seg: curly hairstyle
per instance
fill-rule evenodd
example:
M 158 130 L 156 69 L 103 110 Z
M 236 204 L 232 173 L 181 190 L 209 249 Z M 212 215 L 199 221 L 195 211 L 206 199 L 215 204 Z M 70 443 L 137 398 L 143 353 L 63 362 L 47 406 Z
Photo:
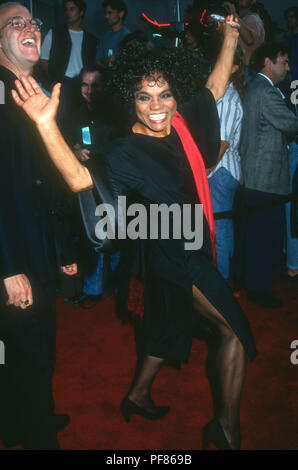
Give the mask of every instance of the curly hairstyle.
M 111 92 L 128 105 L 133 105 L 135 98 L 135 93 L 140 90 L 143 78 L 149 79 L 155 83 L 162 79 L 166 80 L 178 104 L 195 94 L 198 89 L 204 85 L 201 70 L 201 66 L 195 55 L 190 51 L 183 49 L 158 49 L 148 50 L 144 47 L 128 47 L 121 51 L 114 63 L 108 83 Z

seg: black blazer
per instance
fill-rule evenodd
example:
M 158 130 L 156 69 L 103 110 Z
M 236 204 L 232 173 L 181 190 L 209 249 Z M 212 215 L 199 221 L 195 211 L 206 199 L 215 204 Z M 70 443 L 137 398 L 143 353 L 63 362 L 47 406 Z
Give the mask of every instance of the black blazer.
M 58 174 L 51 163 L 35 126 L 26 115 L 13 101 L 11 97 L 11 90 L 14 86 L 15 75 L 4 67 L 0 67 L 0 79 L 5 85 L 5 104 L 0 105 L 0 201 L 0 278 L 4 278 L 19 274 L 26 274 L 31 281 L 37 281 L 46 282 L 55 278 L 56 260 L 61 264 L 68 264 L 74 261 L 74 253 L 71 247 L 71 242 L 67 237 L 65 228 L 66 212 L 64 206 L 59 202 L 58 193 L 59 183 Z

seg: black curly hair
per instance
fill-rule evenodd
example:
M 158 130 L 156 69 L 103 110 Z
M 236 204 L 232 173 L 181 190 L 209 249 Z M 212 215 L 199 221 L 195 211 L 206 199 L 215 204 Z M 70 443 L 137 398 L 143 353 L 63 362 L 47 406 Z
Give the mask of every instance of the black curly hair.
M 193 95 L 204 85 L 204 81 L 200 64 L 195 55 L 190 51 L 183 49 L 158 49 L 148 50 L 143 47 L 137 48 L 128 46 L 125 50 L 121 51 L 114 63 L 108 83 L 111 92 L 128 105 L 133 105 L 135 100 L 135 93 L 141 88 L 142 78 L 148 78 L 155 83 L 162 78 L 166 80 L 177 102 L 180 103 Z

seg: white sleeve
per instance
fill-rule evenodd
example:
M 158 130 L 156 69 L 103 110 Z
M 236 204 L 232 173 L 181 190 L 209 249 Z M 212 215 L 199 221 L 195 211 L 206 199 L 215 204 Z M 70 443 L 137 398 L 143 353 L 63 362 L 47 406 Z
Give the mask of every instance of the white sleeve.
M 44 39 L 42 44 L 41 51 L 40 59 L 47 60 L 49 60 L 52 42 L 52 29 L 50 29 L 46 35 Z
M 230 143 L 234 134 L 236 125 L 238 125 L 239 116 L 238 109 L 238 102 L 241 99 L 237 100 L 237 95 L 234 93 L 228 93 L 226 92 L 221 103 L 217 106 L 218 108 L 218 112 L 220 120 L 220 126 L 221 140 Z

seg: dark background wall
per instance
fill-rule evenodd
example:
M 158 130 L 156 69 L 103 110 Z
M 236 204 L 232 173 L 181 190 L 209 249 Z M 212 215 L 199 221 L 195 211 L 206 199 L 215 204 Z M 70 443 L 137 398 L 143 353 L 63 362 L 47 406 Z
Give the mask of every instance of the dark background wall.
M 128 7 L 128 15 L 126 23 L 128 27 L 132 30 L 139 28 L 149 31 L 149 29 L 140 18 L 140 13 L 145 12 L 149 16 L 155 18 L 161 22 L 174 20 L 177 16 L 176 6 L 177 0 L 125 0 Z M 33 4 L 34 14 L 39 17 L 45 22 L 45 30 L 58 23 L 63 22 L 63 17 L 62 0 L 31 0 L 21 0 L 21 3 L 29 7 L 31 3 Z M 102 4 L 102 0 L 86 0 L 87 6 L 87 11 L 84 23 L 86 28 L 98 37 L 105 32 L 107 28 L 103 14 Z M 262 0 L 262 2 L 270 13 L 273 19 L 277 22 L 279 27 L 284 29 L 286 27 L 283 15 L 284 10 L 289 6 L 297 5 L 297 0 Z M 181 10 L 183 16 L 186 10 L 187 5 L 192 4 L 192 0 L 180 0 Z M 0 0 L 0 4 L 5 2 Z
M 144 22 L 140 18 L 142 11 L 161 22 L 174 21 L 177 17 L 177 0 L 125 0 L 128 10 L 126 22 L 127 27 L 132 30 L 139 29 L 149 30 Z M 102 0 L 85 0 L 87 4 L 87 11 L 84 20 L 84 24 L 87 29 L 98 37 L 106 31 L 107 27 L 103 13 Z M 49 10 L 51 9 L 50 4 L 55 4 L 56 9 L 54 21 L 63 22 L 63 11 L 62 6 L 63 2 L 58 0 L 50 2 L 50 0 L 41 0 L 35 3 L 36 7 L 36 12 L 40 17 L 45 19 L 48 27 L 52 25 L 53 15 Z M 186 6 L 192 4 L 192 0 L 180 0 L 182 16 L 185 16 Z

